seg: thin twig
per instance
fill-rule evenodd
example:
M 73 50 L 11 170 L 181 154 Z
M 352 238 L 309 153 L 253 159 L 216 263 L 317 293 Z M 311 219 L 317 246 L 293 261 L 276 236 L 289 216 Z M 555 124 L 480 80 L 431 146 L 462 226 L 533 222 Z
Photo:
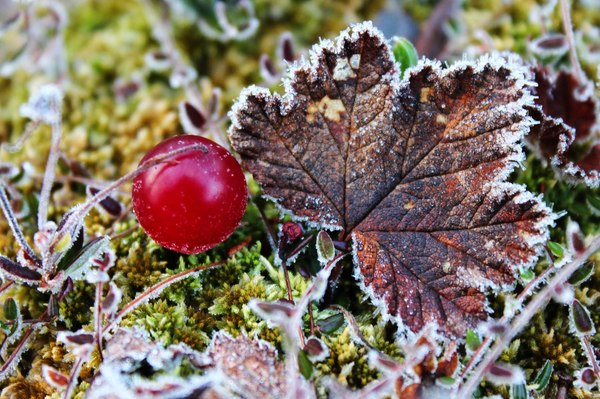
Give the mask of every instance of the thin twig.
M 79 374 L 81 370 L 84 360 L 83 358 L 79 358 L 75 364 L 69 377 L 69 382 L 67 388 L 64 393 L 63 398 L 66 399 L 70 399 L 77 382 Z
M 186 270 L 171 276 L 154 285 L 147 289 L 141 294 L 135 298 L 120 310 L 110 322 L 102 330 L 102 334 L 104 334 L 111 330 L 123 317 L 147 301 L 156 297 L 163 291 L 171 285 L 175 283 L 191 276 L 201 271 L 216 267 L 223 264 L 228 260 L 223 260 L 223 261 L 212 263 L 211 264 L 198 266 L 194 268 Z
M 101 305 L 101 298 L 103 290 L 103 282 L 96 282 L 96 288 L 94 306 L 94 337 L 96 345 L 101 361 L 103 361 L 102 338 L 102 323 L 103 315 Z
M 576 52 L 576 47 L 574 38 L 572 22 L 571 17 L 570 8 L 567 0 L 560 0 L 561 15 L 567 41 L 569 44 L 569 55 L 572 66 L 580 84 L 582 84 L 585 80 L 585 75 L 583 71 Z
M 16 218 L 13 211 L 5 191 L 4 186 L 0 181 L 0 206 L 7 220 L 13 234 L 19 245 L 27 254 L 30 258 L 35 260 L 39 262 L 39 259 L 34 250 L 28 244 L 20 227 L 17 222 Z
M 457 398 L 470 398 L 482 379 L 485 373 L 488 369 L 498 358 L 514 337 L 527 325 L 529 321 L 538 311 L 544 307 L 554 294 L 556 287 L 565 283 L 572 273 L 584 264 L 600 247 L 600 236 L 596 236 L 585 251 L 579 255 L 570 263 L 562 267 L 539 293 L 533 297 L 529 303 L 505 330 L 505 331 L 498 336 L 495 343 L 479 364 L 464 383 L 457 394 Z
M 38 230 L 42 230 L 47 221 L 50 196 L 52 187 L 55 181 L 56 165 L 60 154 L 59 149 L 62 128 L 60 121 L 51 124 L 51 144 L 43 179 L 42 187 L 40 193 L 37 218 Z
M 599 390 L 600 390 L 600 367 L 597 360 L 594 350 L 590 341 L 589 336 L 585 335 L 581 337 L 582 345 L 585 351 L 588 358 L 589 362 L 593 369 L 594 373 L 596 377 L 596 383 Z

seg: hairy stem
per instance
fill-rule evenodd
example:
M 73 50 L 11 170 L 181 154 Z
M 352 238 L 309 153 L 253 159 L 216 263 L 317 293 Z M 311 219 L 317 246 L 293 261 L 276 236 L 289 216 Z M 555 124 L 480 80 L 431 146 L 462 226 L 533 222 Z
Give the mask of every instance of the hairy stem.
M 77 382 L 84 360 L 80 357 L 75 364 L 73 368 L 69 377 L 69 382 L 67 388 L 64 393 L 63 398 L 66 399 L 70 399 L 75 388 L 77 384 Z
M 16 152 L 20 150 L 24 143 L 39 126 L 41 122 L 37 121 L 32 121 L 27 124 L 23 133 L 19 137 L 15 143 L 3 143 L 0 147 L 10 153 Z
M 30 258 L 35 260 L 39 262 L 39 259 L 33 249 L 29 246 L 17 221 L 11 206 L 5 191 L 4 185 L 0 182 L 0 206 L 8 222 L 10 228 L 13 234 L 19 245 L 27 254 Z
M 581 65 L 577 56 L 572 23 L 570 11 L 570 7 L 567 0 L 560 0 L 561 15 L 567 41 L 569 44 L 569 55 L 571 64 L 577 77 L 579 82 L 582 83 L 585 81 L 585 75 L 582 69 Z
M 596 236 L 585 251 L 579 255 L 570 263 L 562 267 L 539 293 L 533 297 L 526 307 L 515 317 L 510 325 L 497 338 L 495 343 L 479 364 L 463 384 L 456 397 L 461 398 L 470 398 L 482 379 L 485 373 L 488 369 L 498 358 L 511 341 L 527 324 L 532 317 L 549 302 L 558 286 L 565 283 L 572 273 L 584 264 L 600 247 L 600 236 Z
M 49 201 L 50 199 L 51 190 L 55 180 L 55 172 L 56 166 L 59 156 L 59 148 L 61 136 L 61 122 L 60 121 L 51 124 L 51 143 L 50 150 L 47 161 L 41 190 L 40 193 L 37 220 L 38 230 L 41 230 L 47 221 Z
M 589 336 L 585 335 L 585 336 L 581 337 L 581 342 L 584 349 L 589 362 L 593 370 L 596 377 L 596 385 L 600 391 L 600 367 L 597 360 L 593 347 L 590 341 Z
M 103 360 L 102 341 L 102 316 L 101 299 L 103 288 L 103 282 L 97 282 L 96 285 L 94 307 L 94 337 L 96 345 L 101 361 Z

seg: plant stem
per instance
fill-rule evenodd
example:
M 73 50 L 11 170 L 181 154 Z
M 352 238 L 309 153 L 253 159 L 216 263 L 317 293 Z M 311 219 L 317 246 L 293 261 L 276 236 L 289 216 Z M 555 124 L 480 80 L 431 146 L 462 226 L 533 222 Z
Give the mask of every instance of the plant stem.
M 585 80 L 585 75 L 583 71 L 577 55 L 576 50 L 569 4 L 568 4 L 567 0 L 560 0 L 561 15 L 567 41 L 569 44 L 569 55 L 572 66 L 580 84 L 582 84 Z
M 95 297 L 94 306 L 94 337 L 101 362 L 103 360 L 102 345 L 102 336 L 101 338 L 102 330 L 102 316 L 101 299 L 103 288 L 103 282 L 97 282 L 96 285 Z
M 65 399 L 69 399 L 71 396 L 76 385 L 77 380 L 83 364 L 84 362 L 82 358 L 79 358 L 75 364 L 69 377 L 69 382 L 67 388 L 64 393 L 63 398 Z
M 19 357 L 26 348 L 26 345 L 34 331 L 34 327 L 29 327 L 24 333 L 16 347 L 13 349 L 11 354 L 8 358 L 0 368 L 0 381 L 3 381 L 8 375 L 12 371 L 13 363 L 18 361 Z
M 10 280 L 12 281 L 9 281 L 5 284 L 0 287 L 0 294 L 1 294 L 6 290 L 11 287 L 14 283 L 14 281 Z
M 593 369 L 594 373 L 596 377 L 596 383 L 599 390 L 600 390 L 600 367 L 594 352 L 594 350 L 590 341 L 589 336 L 586 335 L 581 338 L 582 345 L 586 353 L 589 362 Z
M 51 144 L 43 179 L 42 186 L 40 193 L 37 220 L 38 226 L 38 230 L 42 230 L 47 221 L 49 201 L 50 199 L 51 190 L 55 180 L 55 172 L 56 166 L 59 156 L 59 147 L 61 136 L 61 131 L 62 129 L 60 121 L 51 124 Z
M 224 264 L 227 261 L 225 260 L 219 262 L 198 266 L 194 268 L 186 270 L 171 276 L 154 285 L 147 289 L 141 294 L 135 298 L 120 310 L 110 322 L 102 330 L 102 335 L 106 334 L 109 331 L 125 316 L 139 306 L 156 297 L 165 289 L 171 285 L 188 277 L 192 276 L 198 272 Z
M 10 228 L 20 247 L 26 252 L 29 257 L 39 263 L 39 259 L 35 252 L 29 245 L 26 240 L 20 227 L 18 224 L 15 216 L 5 191 L 4 184 L 0 183 L 0 206 L 8 222 Z
M 495 343 L 489 351 L 462 386 L 455 397 L 462 398 L 470 398 L 482 379 L 487 370 L 497 359 L 515 336 L 526 326 L 529 321 L 539 310 L 543 308 L 552 297 L 557 286 L 565 283 L 572 273 L 584 264 L 600 247 L 600 236 L 596 236 L 585 251 L 579 255 L 570 263 L 562 267 L 539 293 L 533 297 L 529 303 L 504 331 L 497 338 Z

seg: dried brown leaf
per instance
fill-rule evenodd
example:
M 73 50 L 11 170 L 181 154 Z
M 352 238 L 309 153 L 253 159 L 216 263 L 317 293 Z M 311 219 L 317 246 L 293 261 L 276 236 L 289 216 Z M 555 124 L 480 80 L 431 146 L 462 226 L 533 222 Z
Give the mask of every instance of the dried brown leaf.
M 527 141 L 539 158 L 551 163 L 559 176 L 573 183 L 582 183 L 594 188 L 600 186 L 600 143 L 597 142 L 599 129 L 598 102 L 589 83 L 580 82 L 572 72 L 562 70 L 558 72 L 553 72 L 547 68 L 539 65 L 531 68 L 538 86 L 532 90 L 536 96 L 536 106 L 529 108 L 530 116 L 539 123 L 533 127 L 527 137 Z M 586 154 L 580 155 L 576 145 L 592 140 L 592 145 Z
M 206 353 L 212 361 L 212 369 L 220 371 L 226 378 L 223 388 L 228 390 L 230 395 L 234 397 L 265 399 L 286 397 L 287 385 L 284 363 L 278 360 L 276 349 L 268 342 L 257 339 L 251 339 L 242 334 L 235 339 L 223 332 L 219 332 L 214 337 Z
M 389 47 L 382 35 L 366 22 L 346 30 L 335 42 L 325 41 L 313 49 L 310 62 L 299 63 L 290 71 L 283 97 L 255 87 L 245 90 L 232 110 L 231 140 L 243 163 L 261 185 L 265 194 L 297 218 L 319 226 L 339 230 L 346 239 L 352 238 L 357 277 L 365 291 L 384 313 L 415 333 L 431 322 L 448 336 L 457 336 L 487 317 L 485 288 L 509 287 L 514 282 L 516 265 L 533 263 L 538 253 L 538 244 L 546 240 L 548 225 L 553 222 L 549 208 L 520 186 L 504 182 L 508 174 L 523 158 L 520 142 L 530 123 L 524 106 L 533 104 L 525 87 L 527 72 L 510 60 L 493 55 L 475 62 L 460 62 L 444 70 L 439 63 L 423 60 L 401 81 Z

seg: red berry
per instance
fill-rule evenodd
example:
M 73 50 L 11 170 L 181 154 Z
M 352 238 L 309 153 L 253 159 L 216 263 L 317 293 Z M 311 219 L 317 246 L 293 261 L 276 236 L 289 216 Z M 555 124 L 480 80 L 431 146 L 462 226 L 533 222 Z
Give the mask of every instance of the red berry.
M 188 254 L 203 252 L 223 242 L 237 227 L 245 211 L 247 200 L 247 187 L 244 175 L 240 166 L 233 156 L 223 147 L 203 137 L 190 135 L 183 135 L 170 138 L 160 143 L 147 153 L 141 161 L 140 165 L 152 157 L 194 144 L 200 144 L 200 149 L 182 153 L 141 173 L 134 181 L 132 194 L 134 211 L 141 225 L 148 235 L 161 245 L 178 252 Z

